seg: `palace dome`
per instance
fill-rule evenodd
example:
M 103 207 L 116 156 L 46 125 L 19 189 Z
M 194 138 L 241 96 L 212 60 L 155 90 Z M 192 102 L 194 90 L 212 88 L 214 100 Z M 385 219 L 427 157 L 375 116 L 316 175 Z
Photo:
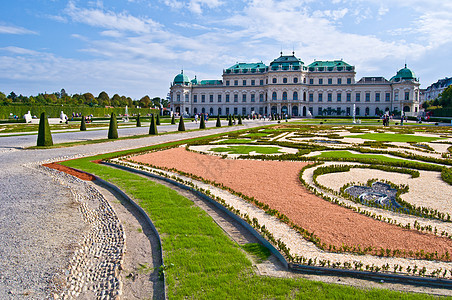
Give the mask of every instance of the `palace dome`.
M 190 81 L 187 75 L 183 74 L 183 69 L 180 74 L 176 75 L 173 82 L 175 85 L 179 84 L 183 84 L 183 85 L 187 84 L 188 85 Z
M 411 69 L 407 68 L 406 63 L 404 68 L 399 70 L 395 76 L 391 78 L 391 81 L 396 81 L 396 82 L 404 80 L 416 80 L 416 78 L 415 74 Z

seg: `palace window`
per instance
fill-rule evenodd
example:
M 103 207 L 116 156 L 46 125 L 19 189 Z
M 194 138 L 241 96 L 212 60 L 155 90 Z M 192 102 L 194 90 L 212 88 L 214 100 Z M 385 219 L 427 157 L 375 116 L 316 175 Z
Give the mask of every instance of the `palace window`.
M 213 103 L 213 100 L 214 96 L 213 95 L 209 95 L 209 102 L 212 103 Z
M 283 83 L 287 83 L 287 78 L 283 78 Z
M 370 102 L 370 93 L 365 93 L 365 102 Z
M 405 100 L 409 100 L 409 92 L 405 92 Z
M 238 80 L 234 80 L 234 86 L 238 86 Z
M 251 102 L 255 102 L 255 94 L 251 94 Z
M 332 93 L 328 93 L 327 97 L 327 101 L 330 102 L 332 102 Z
M 287 92 L 283 92 L 283 97 L 282 95 L 283 99 L 283 100 L 287 100 Z
M 242 97 L 242 102 L 246 102 L 246 94 L 243 94 Z
M 342 78 L 337 78 L 337 84 L 342 84 Z
M 337 102 L 341 102 L 341 100 L 342 96 L 341 98 L 342 94 L 341 93 L 337 93 Z
M 219 103 L 222 102 L 222 96 L 220 93 L 218 96 L 218 101 Z
M 238 102 L 238 94 L 234 94 L 234 102 Z
M 196 103 L 197 103 L 197 95 L 194 95 L 193 98 L 193 102 Z
M 261 86 L 264 85 L 264 82 L 261 78 L 260 83 Z
M 203 102 L 204 104 L 205 100 L 205 95 L 201 95 L 201 102 Z
M 323 102 L 323 93 L 319 93 L 318 96 L 318 102 Z
M 230 102 L 230 95 L 228 94 L 226 94 L 226 99 L 225 100 L 226 102 Z
M 385 96 L 385 100 L 386 102 L 390 102 L 390 93 L 386 93 Z
M 328 84 L 331 85 L 332 83 L 332 78 L 328 78 Z
M 321 78 L 319 78 L 319 84 L 323 84 L 323 79 Z
M 245 86 L 246 86 L 246 80 L 243 80 L 242 85 Z
M 277 100 L 277 94 L 278 93 L 274 92 L 272 94 L 272 100 Z
M 293 100 L 298 100 L 298 94 L 295 90 L 295 92 L 293 92 Z
M 296 77 L 294 77 L 293 81 L 294 83 L 298 83 L 298 78 Z
M 313 93 L 309 93 L 309 102 L 313 102 L 314 96 L 314 94 Z
M 377 92 L 375 94 L 375 100 L 376 102 L 380 102 L 380 94 L 381 93 Z
M 346 100 L 347 102 L 351 102 L 351 93 L 347 93 L 346 96 Z
M 351 78 L 347 78 L 347 84 L 351 84 L 352 83 L 352 79 Z
M 273 78 L 272 81 L 272 83 L 277 83 L 277 79 L 275 78 Z
M 228 79 L 226 82 L 226 86 L 229 86 L 230 85 L 230 81 Z
M 259 102 L 263 102 L 264 98 L 264 94 L 259 94 Z
M 254 86 L 255 84 L 255 80 L 251 80 L 251 85 Z
M 309 83 L 312 84 L 314 84 L 314 79 L 309 79 Z

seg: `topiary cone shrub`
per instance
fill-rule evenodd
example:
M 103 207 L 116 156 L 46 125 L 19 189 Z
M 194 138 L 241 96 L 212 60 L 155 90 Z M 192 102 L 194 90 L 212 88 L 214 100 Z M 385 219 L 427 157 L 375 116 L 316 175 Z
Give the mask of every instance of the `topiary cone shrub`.
M 238 125 L 242 125 L 242 119 L 240 114 L 238 117 Z
M 137 117 L 136 122 L 137 120 L 136 127 L 141 127 L 140 113 L 139 115 L 138 113 Z
M 158 134 L 156 122 L 156 117 L 155 119 L 154 114 L 151 114 L 151 120 L 149 132 L 150 135 L 156 135 Z
M 51 146 L 53 145 L 53 141 L 48 120 L 44 112 L 43 112 L 40 117 L 39 127 L 38 131 L 37 146 Z
M 81 131 L 85 131 L 87 130 L 86 125 L 85 117 L 82 115 L 80 130 Z
M 176 125 L 174 113 L 172 116 L 171 123 L 172 124 L 174 125 L 175 123 Z
M 117 123 L 116 114 L 113 112 L 111 115 L 109 128 L 108 135 L 108 139 L 116 139 L 118 138 Z
M 217 118 L 216 123 L 216 127 L 221 127 L 220 115 L 218 115 Z
M 156 115 L 156 125 L 161 125 L 160 122 L 160 118 L 158 112 Z
M 178 131 L 185 131 L 184 121 L 182 116 L 180 116 L 179 126 L 178 127 Z
M 205 115 L 201 115 L 200 125 L 199 129 L 204 129 L 206 128 L 205 121 Z
M 233 125 L 232 116 L 229 116 L 228 125 L 228 126 L 232 126 Z

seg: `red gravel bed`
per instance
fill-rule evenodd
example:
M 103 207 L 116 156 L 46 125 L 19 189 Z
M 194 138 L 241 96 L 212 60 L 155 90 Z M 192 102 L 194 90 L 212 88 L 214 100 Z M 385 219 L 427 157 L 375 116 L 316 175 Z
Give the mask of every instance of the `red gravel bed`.
M 93 175 L 83 172 L 81 172 L 72 168 L 56 163 L 50 163 L 48 164 L 43 164 L 43 166 L 54 169 L 60 171 L 61 171 L 74 176 L 80 179 L 87 181 L 91 181 L 95 180 L 95 177 Z
M 299 172 L 306 163 L 302 162 L 238 160 L 223 159 L 219 157 L 190 152 L 182 148 L 173 148 L 168 150 L 160 151 L 137 156 L 132 159 L 138 162 L 146 163 L 165 168 L 173 168 L 200 176 L 206 179 L 220 183 L 246 195 L 251 196 L 286 215 L 296 224 L 314 233 L 325 243 L 340 247 L 344 244 L 350 246 L 373 247 L 379 249 L 397 249 L 416 252 L 422 250 L 426 252 L 433 252 L 438 251 L 440 255 L 446 252 L 452 253 L 452 241 L 449 239 L 402 228 L 373 219 L 331 203 L 313 194 L 301 185 L 299 181 Z

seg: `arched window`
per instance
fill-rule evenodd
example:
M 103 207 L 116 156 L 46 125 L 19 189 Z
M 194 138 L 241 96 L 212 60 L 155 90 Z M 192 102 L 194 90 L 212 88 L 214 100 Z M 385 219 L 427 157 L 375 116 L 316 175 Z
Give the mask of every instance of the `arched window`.
M 212 107 L 211 107 L 209 111 L 209 114 L 212 115 L 213 115 L 213 111 L 214 111 Z
M 272 94 L 272 100 L 277 100 L 277 94 L 278 93 L 274 92 Z
M 365 114 L 367 117 L 370 113 L 370 111 L 369 107 L 366 107 L 365 110 Z
M 287 100 L 287 92 L 283 92 L 283 100 Z
M 360 108 L 358 107 L 356 107 L 356 111 L 355 109 L 356 113 L 356 115 L 360 115 Z
M 287 78 L 283 78 L 283 83 L 287 83 Z
M 197 114 L 197 108 L 194 108 L 193 112 L 194 110 L 194 114 Z
M 293 80 L 294 83 L 298 83 L 298 77 L 294 77 Z
M 380 109 L 377 107 L 375 110 L 375 115 L 379 115 L 380 113 Z
M 202 114 L 205 114 L 205 108 L 203 106 L 202 110 Z
M 221 115 L 222 114 L 222 110 L 220 106 L 218 109 L 218 115 Z
M 273 78 L 272 81 L 273 83 L 277 83 L 277 79 L 275 78 Z
M 293 100 L 298 100 L 298 94 L 295 90 L 295 92 L 293 92 Z

